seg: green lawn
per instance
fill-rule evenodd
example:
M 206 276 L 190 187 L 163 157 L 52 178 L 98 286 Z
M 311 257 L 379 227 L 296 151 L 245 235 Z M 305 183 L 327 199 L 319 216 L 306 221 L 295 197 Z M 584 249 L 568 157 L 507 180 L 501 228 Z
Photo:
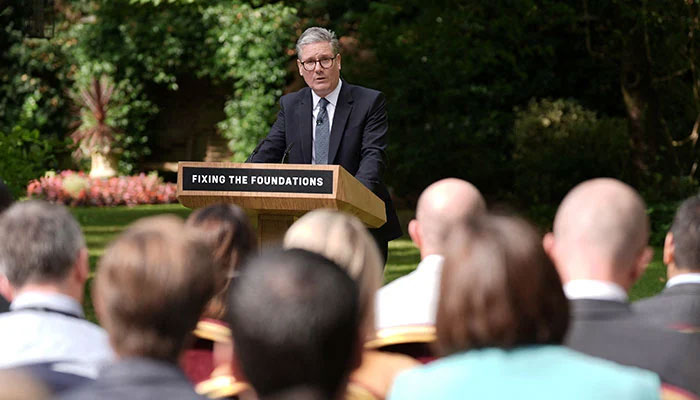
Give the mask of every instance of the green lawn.
M 106 245 L 130 223 L 140 218 L 160 214 L 169 213 L 185 218 L 189 215 L 190 210 L 178 204 L 165 205 L 103 208 L 76 208 L 70 209 L 81 225 L 85 235 L 89 251 L 91 270 L 94 271 L 97 261 L 102 254 Z M 419 260 L 419 252 L 407 236 L 389 243 L 389 257 L 384 277 L 386 283 L 412 271 L 416 266 Z M 665 268 L 661 260 L 661 248 L 655 248 L 654 259 L 643 277 L 632 289 L 631 296 L 633 300 L 650 296 L 660 291 L 665 283 Z M 90 285 L 88 283 L 86 290 L 86 313 L 90 319 L 94 320 L 94 313 L 89 295 Z M 410 213 L 406 212 L 406 219 L 410 218 Z

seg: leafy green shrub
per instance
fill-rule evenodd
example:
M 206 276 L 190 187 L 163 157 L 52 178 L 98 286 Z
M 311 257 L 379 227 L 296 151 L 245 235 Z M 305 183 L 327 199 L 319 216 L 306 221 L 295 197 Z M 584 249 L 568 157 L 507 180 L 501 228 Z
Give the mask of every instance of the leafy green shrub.
M 0 176 L 10 189 L 14 197 L 18 198 L 25 195 L 25 190 L 29 181 L 43 175 L 46 170 L 52 167 L 55 161 L 54 148 L 64 149 L 66 144 L 55 139 L 48 139 L 41 137 L 37 129 L 27 129 L 16 125 L 12 130 L 6 133 L 0 131 Z
M 526 109 L 515 109 L 516 117 L 513 134 L 514 147 L 513 151 L 515 190 L 516 195 L 532 204 L 557 204 L 570 189 L 582 181 L 596 177 L 613 177 L 624 180 L 628 165 L 629 142 L 625 120 L 618 118 L 601 118 L 595 112 L 583 107 L 573 100 L 567 99 L 552 100 L 548 99 L 536 100 L 532 99 Z

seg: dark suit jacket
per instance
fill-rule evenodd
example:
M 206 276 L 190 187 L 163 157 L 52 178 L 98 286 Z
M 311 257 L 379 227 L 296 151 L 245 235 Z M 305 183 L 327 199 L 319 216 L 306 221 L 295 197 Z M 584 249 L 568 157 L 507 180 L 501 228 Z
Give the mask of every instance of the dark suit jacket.
M 676 328 L 691 327 L 700 328 L 700 284 L 692 283 L 680 284 L 665 289 L 659 294 L 651 298 L 646 299 L 633 303 L 633 309 L 638 313 L 643 316 L 645 320 L 667 327 Z
M 81 400 L 92 400 L 96 399 L 107 400 L 148 400 L 157 399 L 180 400 L 205 400 L 206 398 L 196 394 L 191 384 L 180 369 L 175 365 L 164 362 L 142 358 L 132 358 L 121 360 L 105 368 L 96 381 L 86 384 L 76 391 L 66 393 L 60 399 Z
M 565 342 L 567 346 L 590 355 L 610 360 L 625 365 L 634 366 L 653 371 L 659 375 L 662 381 L 696 393 L 700 393 L 700 339 L 699 335 L 681 333 L 662 329 L 647 322 L 633 312 L 629 304 L 614 301 L 592 300 L 571 300 L 571 324 Z
M 387 221 L 377 232 L 378 236 L 387 241 L 400 237 L 402 233 L 392 201 L 387 189 L 383 183 L 385 164 L 386 137 L 388 126 L 383 93 L 374 90 L 349 84 L 343 80 L 334 115 L 329 143 L 329 164 L 337 164 L 342 166 L 351 174 L 385 202 Z M 288 159 L 289 163 L 310 164 L 312 157 L 312 97 L 310 88 L 306 87 L 298 91 L 283 96 L 280 101 L 280 109 L 277 118 L 268 135 L 251 158 L 251 162 L 262 162 L 279 163 L 289 147 Z

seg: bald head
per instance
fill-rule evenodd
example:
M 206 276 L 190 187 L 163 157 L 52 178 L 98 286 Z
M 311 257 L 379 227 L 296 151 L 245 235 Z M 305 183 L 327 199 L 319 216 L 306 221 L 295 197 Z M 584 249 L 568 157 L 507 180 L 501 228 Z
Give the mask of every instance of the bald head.
M 623 278 L 627 279 L 635 268 L 639 267 L 640 259 L 646 251 L 649 234 L 649 221 L 646 214 L 644 201 L 633 188 L 617 180 L 606 178 L 601 178 L 583 182 L 570 191 L 561 203 L 554 220 L 553 244 L 556 248 L 552 255 L 561 271 L 562 265 L 567 270 L 563 277 L 574 279 L 590 279 L 611 280 L 626 287 L 634 282 L 619 282 Z M 636 280 L 637 274 L 632 274 Z
M 454 178 L 448 178 L 433 183 L 424 190 L 419 198 L 416 211 L 416 217 L 409 226 L 409 232 L 413 240 L 419 248 L 423 257 L 429 254 L 442 254 L 442 244 L 451 225 L 455 221 L 486 212 L 486 204 L 481 194 L 476 187 L 466 181 Z

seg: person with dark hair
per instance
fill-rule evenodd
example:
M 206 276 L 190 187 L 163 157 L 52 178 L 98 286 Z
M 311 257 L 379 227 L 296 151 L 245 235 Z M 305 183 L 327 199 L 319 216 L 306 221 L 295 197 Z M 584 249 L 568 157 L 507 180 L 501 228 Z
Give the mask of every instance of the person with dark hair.
M 91 379 L 97 376 L 99 368 L 113 359 L 107 336 L 103 329 L 85 319 L 81 303 L 84 295 L 85 283 L 89 275 L 88 254 L 84 238 L 78 223 L 65 207 L 35 200 L 15 204 L 5 211 L 0 218 L 0 272 L 7 278 L 5 292 L 12 300 L 9 311 L 0 315 L 0 368 L 18 367 L 39 364 L 61 362 L 64 368 Z
M 532 226 L 520 219 L 501 216 L 484 216 L 462 223 L 451 232 L 446 248 L 436 325 L 439 351 L 447 357 L 399 375 L 389 399 L 563 399 L 657 399 L 660 388 L 659 378 L 649 372 L 621 366 L 576 352 L 561 346 L 568 324 L 568 307 L 557 272 L 540 245 L 539 237 Z
M 590 355 L 607 359 L 622 364 L 646 369 L 657 373 L 664 383 L 700 394 L 700 365 L 695 358 L 687 355 L 700 351 L 700 336 L 673 332 L 654 325 L 643 316 L 635 313 L 629 302 L 627 293 L 643 273 L 652 256 L 652 250 L 648 245 L 650 226 L 643 199 L 632 187 L 620 181 L 609 178 L 597 178 L 580 183 L 565 196 L 556 213 L 552 231 L 543 237 L 543 246 L 553 261 L 564 283 L 564 289 L 572 310 L 572 325 L 565 341 L 567 346 Z
M 8 187 L 4 183 L 0 178 L 0 214 L 11 205 L 14 201 Z M 9 287 L 9 283 L 7 282 L 7 278 L 0 271 L 0 313 L 5 312 L 9 310 L 9 302 L 5 294 L 1 288 L 5 287 Z
M 251 261 L 232 284 L 229 300 L 230 321 L 235 349 L 234 357 L 247 381 L 251 383 L 260 399 L 316 399 L 333 400 L 342 398 L 350 372 L 359 365 L 362 348 L 362 330 L 358 309 L 358 289 L 353 280 L 336 264 L 322 256 L 305 250 L 293 249 L 263 255 Z
M 677 330 L 700 330 L 700 196 L 693 196 L 683 202 L 677 211 L 670 229 L 665 238 L 663 254 L 663 261 L 666 265 L 668 281 L 664 290 L 656 296 L 633 303 L 633 308 L 648 321 Z
M 238 273 L 238 269 L 256 249 L 256 236 L 250 225 L 248 215 L 239 207 L 232 204 L 214 204 L 194 211 L 186 220 L 185 226 L 209 245 L 216 269 L 214 278 L 216 287 L 214 297 L 208 302 L 194 332 L 196 338 L 185 351 L 181 360 L 181 365 L 185 373 L 191 381 L 202 386 L 197 386 L 198 392 L 205 393 L 222 389 L 222 385 L 229 388 L 233 385 L 231 368 L 232 346 L 228 326 L 224 321 L 226 313 L 226 294 L 231 280 Z
M 250 225 L 248 217 L 240 207 L 232 204 L 215 204 L 194 211 L 187 219 L 185 223 L 186 228 L 191 229 L 197 234 L 211 247 L 216 267 L 216 273 L 215 282 L 218 286 L 216 291 L 217 295 L 209 302 L 203 314 L 204 318 L 224 319 L 225 313 L 224 307 L 226 292 L 230 279 L 236 275 L 239 268 L 256 248 L 257 244 L 255 233 Z
M 201 399 L 177 365 L 180 354 L 205 305 L 214 293 L 215 268 L 209 247 L 185 228 L 181 220 L 172 216 L 159 216 L 142 219 L 133 224 L 108 247 L 99 262 L 93 292 L 95 308 L 100 321 L 108 332 L 111 344 L 119 360 L 101 371 L 97 380 L 65 395 L 65 399 L 165 399 L 178 400 Z
M 341 58 L 339 42 L 334 32 L 321 27 L 310 27 L 301 34 L 296 43 L 298 73 L 303 77 L 308 87 L 281 97 L 279 113 L 267 136 L 250 155 L 250 162 L 278 163 L 286 158 L 290 163 L 305 164 L 339 164 L 385 203 L 386 223 L 378 228 L 370 230 L 386 263 L 389 241 L 401 237 L 402 233 L 398 218 L 389 193 L 383 181 L 386 159 L 388 122 L 384 95 L 379 91 L 351 84 L 340 78 Z

